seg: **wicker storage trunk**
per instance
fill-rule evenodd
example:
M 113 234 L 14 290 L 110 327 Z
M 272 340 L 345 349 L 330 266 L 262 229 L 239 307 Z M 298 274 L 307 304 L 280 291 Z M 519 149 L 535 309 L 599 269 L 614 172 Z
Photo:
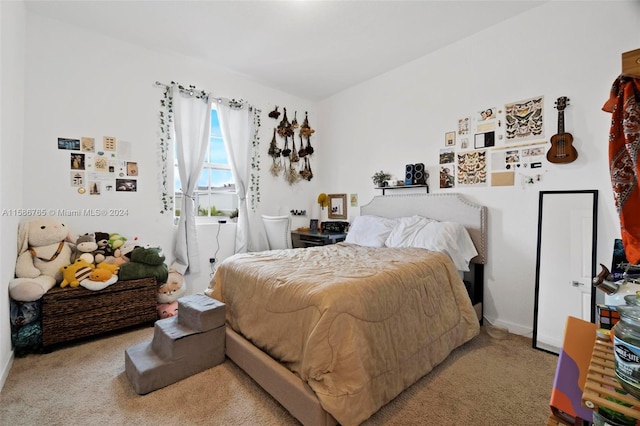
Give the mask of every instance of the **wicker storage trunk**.
M 46 347 L 135 325 L 154 322 L 157 318 L 156 304 L 157 286 L 155 278 L 146 278 L 137 280 L 119 281 L 99 291 L 88 290 L 81 286 L 70 288 L 55 287 L 47 292 L 42 299 L 42 346 Z

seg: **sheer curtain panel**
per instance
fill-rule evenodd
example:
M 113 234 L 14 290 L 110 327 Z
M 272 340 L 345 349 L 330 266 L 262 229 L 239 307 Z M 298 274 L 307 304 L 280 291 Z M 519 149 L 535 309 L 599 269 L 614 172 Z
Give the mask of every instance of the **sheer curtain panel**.
M 198 242 L 197 244 L 195 208 L 193 195 L 199 178 L 208 146 L 210 137 L 211 104 L 209 95 L 198 96 L 191 92 L 180 89 L 176 84 L 172 84 L 171 91 L 173 102 L 175 142 L 179 173 L 183 196 L 182 199 L 174 254 L 175 260 L 171 267 L 183 275 L 187 272 L 196 273 L 200 272 Z
M 226 100 L 220 100 L 217 105 L 219 121 L 232 173 L 235 181 L 238 200 L 238 215 L 235 244 L 235 253 L 244 253 L 249 251 L 250 224 L 248 214 L 248 189 L 250 182 L 251 160 L 254 108 L 248 105 Z

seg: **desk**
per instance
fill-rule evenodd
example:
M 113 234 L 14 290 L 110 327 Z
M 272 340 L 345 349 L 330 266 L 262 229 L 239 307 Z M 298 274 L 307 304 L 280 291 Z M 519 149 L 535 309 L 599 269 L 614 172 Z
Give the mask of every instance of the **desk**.
M 291 233 L 293 248 L 304 248 L 316 246 L 320 246 L 334 244 L 345 240 L 347 233 L 327 233 L 304 231 L 292 231 Z

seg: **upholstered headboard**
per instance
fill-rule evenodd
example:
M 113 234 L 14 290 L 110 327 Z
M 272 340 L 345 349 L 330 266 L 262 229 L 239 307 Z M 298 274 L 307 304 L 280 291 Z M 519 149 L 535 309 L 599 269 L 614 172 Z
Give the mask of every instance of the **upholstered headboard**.
M 487 207 L 476 204 L 464 198 L 460 193 L 439 193 L 437 194 L 415 194 L 383 195 L 374 197 L 368 204 L 361 206 L 361 215 L 373 215 L 391 218 L 418 215 L 440 221 L 449 221 L 463 224 L 468 231 L 479 254 L 470 261 L 474 263 L 486 264 L 487 260 Z

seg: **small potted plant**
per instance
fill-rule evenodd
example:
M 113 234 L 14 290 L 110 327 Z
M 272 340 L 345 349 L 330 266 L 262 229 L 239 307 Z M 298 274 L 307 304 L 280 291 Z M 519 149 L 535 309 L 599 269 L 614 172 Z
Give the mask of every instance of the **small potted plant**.
M 377 187 L 382 187 L 387 186 L 387 181 L 391 179 L 391 175 L 387 173 L 386 173 L 381 170 L 381 171 L 375 173 L 372 177 L 373 182 L 376 186 Z

